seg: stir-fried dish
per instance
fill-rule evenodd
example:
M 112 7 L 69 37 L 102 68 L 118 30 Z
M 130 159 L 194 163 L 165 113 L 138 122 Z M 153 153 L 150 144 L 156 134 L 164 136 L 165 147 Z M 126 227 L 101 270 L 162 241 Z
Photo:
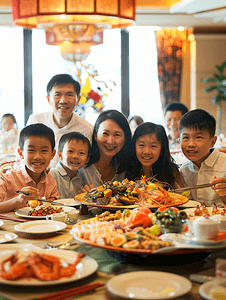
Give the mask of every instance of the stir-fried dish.
M 127 179 L 125 179 L 121 182 L 116 181 L 112 182 L 107 182 L 103 184 L 103 185 L 93 189 L 85 194 L 75 196 L 75 200 L 78 200 L 87 204 L 99 206 L 119 206 L 117 207 L 131 205 L 151 207 L 168 206 L 174 206 L 183 204 L 187 202 L 188 198 L 184 196 L 174 193 L 168 192 L 160 186 L 161 183 L 157 184 L 147 180 L 144 176 L 140 179 L 135 181 L 130 181 Z

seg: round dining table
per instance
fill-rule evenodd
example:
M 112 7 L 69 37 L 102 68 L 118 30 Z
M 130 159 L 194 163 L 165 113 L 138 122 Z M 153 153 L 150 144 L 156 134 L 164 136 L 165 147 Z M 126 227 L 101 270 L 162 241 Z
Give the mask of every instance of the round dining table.
M 97 272 L 83 279 L 60 285 L 48 286 L 44 286 L 40 283 L 39 287 L 5 285 L 0 283 L 0 300 L 6 299 L 21 300 L 39 299 L 39 297 L 55 292 L 98 282 L 102 283 L 105 285 L 90 292 L 86 292 L 66 299 L 95 300 L 116 300 L 121 298 L 109 292 L 106 287 L 106 283 L 114 276 L 128 272 L 145 271 L 152 271 L 173 273 L 189 279 L 190 274 L 195 274 L 215 276 L 215 262 L 216 258 L 226 258 L 226 249 L 207 255 L 205 259 L 190 261 L 188 252 L 184 257 L 184 261 L 178 263 L 176 255 L 169 257 L 168 262 L 162 255 L 162 260 L 146 263 L 145 260 L 139 264 L 133 264 L 133 260 L 127 263 L 121 262 L 109 255 L 106 250 L 88 245 L 79 243 L 66 251 L 82 251 L 97 261 L 98 265 Z M 20 233 L 15 230 L 15 225 L 22 223 L 23 220 L 31 220 L 22 217 L 18 217 L 14 212 L 0 214 L 0 221 L 3 221 L 3 225 L 0 228 L 0 232 L 7 231 L 19 235 L 15 240 L 5 243 L 0 244 L 0 254 L 6 246 L 15 247 L 15 250 L 21 248 L 25 245 L 32 245 L 44 249 L 46 243 L 58 244 L 66 242 L 72 238 L 70 231 L 73 225 L 69 225 L 64 229 L 52 234 L 39 236 L 25 235 Z M 199 293 L 199 288 L 202 283 L 192 282 L 192 289 L 186 294 L 172 299 L 185 300 L 192 300 L 203 299 Z M 80 213 L 78 222 L 92 217 L 88 214 L 82 215 Z M 4 217 L 14 218 L 18 219 L 17 221 L 10 219 L 5 219 Z

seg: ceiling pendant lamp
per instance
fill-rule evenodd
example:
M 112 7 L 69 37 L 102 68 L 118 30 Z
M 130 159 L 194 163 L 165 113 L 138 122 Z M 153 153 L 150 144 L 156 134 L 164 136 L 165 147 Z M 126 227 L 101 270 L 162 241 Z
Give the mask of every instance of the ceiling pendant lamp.
M 95 32 L 91 35 L 75 39 L 71 35 L 70 39 L 69 37 L 64 38 L 62 35 L 59 35 L 52 31 L 46 31 L 46 44 L 51 45 L 58 45 L 60 48 L 60 52 L 62 56 L 65 60 L 73 61 L 74 62 L 78 61 L 82 61 L 86 59 L 90 53 L 90 47 L 95 45 L 99 45 L 103 43 L 103 30 L 100 30 Z
M 77 61 L 82 61 L 86 59 L 90 53 L 90 43 L 82 42 L 78 42 L 78 43 L 66 41 L 60 44 L 60 52 L 62 56 L 65 60 L 76 62 Z
M 124 28 L 135 24 L 135 0 L 12 0 L 12 8 L 13 24 L 27 28 L 42 28 L 46 30 L 53 30 L 67 36 L 72 32 L 75 38 L 80 35 L 88 35 L 99 29 L 114 28 Z M 60 26 L 63 24 L 64 28 Z

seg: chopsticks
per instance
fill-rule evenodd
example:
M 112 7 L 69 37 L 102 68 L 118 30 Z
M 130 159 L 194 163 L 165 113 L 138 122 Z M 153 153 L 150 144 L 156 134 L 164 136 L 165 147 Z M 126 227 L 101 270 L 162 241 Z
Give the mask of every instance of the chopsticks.
M 171 192 L 175 193 L 188 191 L 198 189 L 207 188 L 212 186 L 214 185 L 210 185 L 208 182 L 207 184 L 195 185 L 193 186 L 180 188 L 169 190 L 169 192 Z
M 37 200 L 41 202 L 45 202 L 53 204 L 60 206 L 61 204 L 61 206 L 65 206 L 65 204 L 56 202 L 54 201 L 52 201 L 40 198 L 35 198 L 34 196 L 33 200 Z M 15 192 L 15 193 L 22 194 L 23 194 L 27 196 L 31 194 L 23 191 L 18 190 L 16 191 Z
M 28 220 L 25 220 L 11 217 L 3 215 L 0 214 L 0 219 L 5 219 L 14 221 L 23 222 L 28 222 Z
M 82 286 L 65 290 L 64 290 L 46 295 L 47 296 L 42 296 L 36 299 L 39 300 L 62 300 L 69 297 L 87 292 L 103 286 L 104 286 L 104 284 L 99 282 L 94 284 L 89 284 Z

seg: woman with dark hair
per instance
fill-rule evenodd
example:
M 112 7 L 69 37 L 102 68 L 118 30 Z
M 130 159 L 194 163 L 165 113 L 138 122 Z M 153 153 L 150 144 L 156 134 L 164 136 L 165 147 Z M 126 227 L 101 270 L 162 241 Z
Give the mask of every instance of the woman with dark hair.
M 131 131 L 127 120 L 123 114 L 116 110 L 106 110 L 99 115 L 94 126 L 92 137 L 92 144 L 90 157 L 86 167 L 84 169 L 84 174 L 86 182 L 91 183 L 90 187 L 94 187 L 101 185 L 107 181 L 122 181 L 125 177 L 125 172 L 131 161 L 131 147 L 132 149 L 131 140 Z M 85 186 L 86 190 L 89 187 Z
M 137 178 L 140 178 L 143 174 L 148 178 L 154 176 L 158 180 L 162 182 L 167 182 L 173 187 L 183 186 L 178 168 L 178 167 L 174 162 L 170 154 L 169 149 L 169 144 L 167 136 L 164 127 L 150 122 L 145 122 L 138 126 L 134 133 L 132 142 L 133 146 L 133 160 L 131 164 L 126 173 L 126 177 L 130 180 Z

